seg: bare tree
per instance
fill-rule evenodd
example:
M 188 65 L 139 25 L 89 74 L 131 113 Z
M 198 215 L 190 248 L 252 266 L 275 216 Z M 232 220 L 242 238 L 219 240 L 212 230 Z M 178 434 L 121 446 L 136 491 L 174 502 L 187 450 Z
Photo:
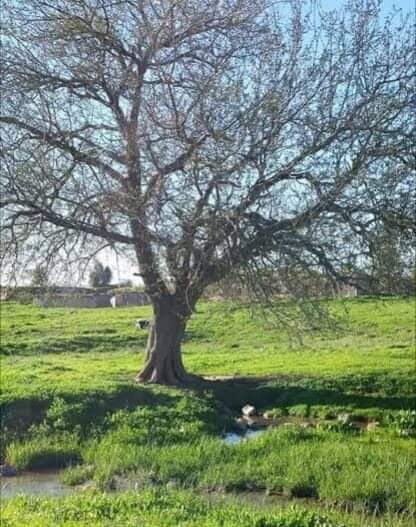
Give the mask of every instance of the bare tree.
M 410 18 L 398 12 L 382 22 L 378 2 L 370 0 L 350 0 L 345 9 L 326 13 L 302 1 L 230 0 L 29 0 L 3 0 L 2 192 L 4 265 L 14 269 L 32 254 L 48 254 L 50 260 L 91 255 L 104 246 L 133 251 L 154 311 L 145 364 L 137 380 L 179 385 L 189 380 L 181 359 L 181 343 L 187 322 L 205 287 L 238 271 L 265 293 L 251 277 L 274 266 L 297 265 L 307 270 L 318 269 L 334 279 L 343 279 L 344 265 L 363 264 L 370 254 L 367 234 L 371 225 L 382 216 L 408 230 L 412 229 L 410 196 L 414 171 L 411 147 L 415 132 L 411 111 L 415 75 L 412 57 L 412 30 Z

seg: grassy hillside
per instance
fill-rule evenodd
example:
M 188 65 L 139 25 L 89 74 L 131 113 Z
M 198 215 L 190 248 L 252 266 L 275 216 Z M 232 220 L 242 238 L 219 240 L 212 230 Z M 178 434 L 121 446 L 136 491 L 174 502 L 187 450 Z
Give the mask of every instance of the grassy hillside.
M 189 324 L 184 345 L 184 359 L 187 369 L 209 380 L 189 391 L 135 385 L 133 380 L 142 362 L 147 333 L 134 328 L 134 319 L 150 317 L 149 307 L 110 309 L 44 309 L 10 303 L 1 304 L 1 316 L 3 448 L 2 457 L 20 470 L 72 466 L 62 475 L 66 483 L 76 484 L 92 478 L 97 488 L 103 490 L 130 484 L 147 492 L 148 487 L 172 487 L 197 491 L 269 492 L 292 499 L 308 497 L 313 503 L 369 513 L 375 511 L 383 517 L 373 525 L 409 525 L 416 508 L 414 490 L 414 442 L 410 436 L 415 432 L 413 388 L 415 377 L 414 331 L 415 305 L 412 299 L 355 299 L 329 302 L 330 311 L 339 318 L 335 330 L 316 331 L 299 341 L 262 320 L 251 316 L 248 310 L 217 302 L 203 302 Z M 231 429 L 242 405 L 248 402 L 277 417 L 284 416 L 296 423 L 264 433 L 261 437 L 232 446 L 225 445 L 220 434 Z M 10 500 L 6 506 L 7 525 L 25 525 L 26 518 L 39 517 L 39 526 L 48 512 L 80 507 L 79 523 L 70 518 L 61 525 L 82 525 L 83 498 L 79 496 L 66 500 Z M 222 525 L 309 526 L 367 524 L 349 514 L 347 522 L 338 515 L 332 523 L 307 518 L 291 522 L 289 513 L 281 517 L 272 512 L 262 519 L 250 510 L 244 518 L 224 505 L 229 519 Z M 220 525 L 215 507 L 208 510 L 203 501 L 185 514 L 173 513 L 166 525 Z M 141 507 L 140 499 L 127 496 L 120 501 L 120 525 L 136 525 L 128 514 Z M 346 412 L 359 422 L 379 422 L 371 432 L 361 432 L 339 423 L 335 417 Z M 140 518 L 147 521 L 144 525 L 161 525 L 162 508 L 153 504 Z M 313 428 L 298 426 L 306 419 L 316 422 Z M 107 525 L 105 513 L 101 519 L 97 516 L 96 525 Z
M 408 394 L 410 387 L 407 383 L 408 376 L 414 372 L 414 323 L 415 309 L 413 300 L 392 299 L 384 300 L 363 299 L 332 303 L 332 310 L 342 316 L 340 325 L 336 332 L 317 332 L 304 338 L 301 343 L 288 337 L 281 330 L 272 328 L 260 319 L 251 317 L 249 311 L 218 303 L 204 303 L 198 306 L 198 312 L 190 322 L 184 346 L 184 361 L 189 370 L 201 375 L 218 376 L 261 376 L 278 374 L 326 379 L 343 376 L 354 376 L 354 384 L 367 383 L 365 389 Z M 3 304 L 1 308 L 1 350 L 4 355 L 2 373 L 3 397 L 7 399 L 48 391 L 70 392 L 86 389 L 101 388 L 131 380 L 142 364 L 147 331 L 138 331 L 134 326 L 135 318 L 151 317 L 149 307 L 110 309 L 43 309 L 28 305 Z

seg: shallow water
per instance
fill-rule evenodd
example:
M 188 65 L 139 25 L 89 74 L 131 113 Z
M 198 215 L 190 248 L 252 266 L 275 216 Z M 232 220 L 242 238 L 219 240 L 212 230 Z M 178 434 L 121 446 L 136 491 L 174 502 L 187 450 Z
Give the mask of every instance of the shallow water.
M 35 496 L 62 496 L 71 494 L 86 487 L 82 485 L 73 487 L 62 484 L 59 479 L 60 471 L 43 471 L 41 472 L 26 472 L 10 478 L 0 477 L 1 491 L 1 498 L 11 498 L 18 495 Z M 311 498 L 290 498 L 277 493 L 269 495 L 263 491 L 253 490 L 252 491 L 234 492 L 215 491 L 199 493 L 212 503 L 250 504 L 261 509 L 284 509 L 295 504 L 305 507 L 321 508 L 322 512 L 333 510 L 333 506 L 327 506 Z M 362 513 L 351 514 L 357 521 L 361 519 L 363 526 L 370 518 L 375 525 L 377 520 L 374 516 Z M 127 481 L 125 487 L 114 491 L 115 493 L 125 490 L 137 490 L 136 486 Z M 266 430 L 251 431 L 246 438 L 254 437 Z M 386 524 L 380 516 L 380 527 Z M 238 436 L 238 441 L 244 439 L 245 434 Z M 413 525 L 411 522 L 402 525 Z
M 61 471 L 51 470 L 34 472 L 24 472 L 12 477 L 0 477 L 1 493 L 1 498 L 11 498 L 18 495 L 37 496 L 61 496 L 73 493 L 83 487 L 81 486 L 77 487 L 65 485 L 60 481 L 60 475 Z M 252 439 L 264 433 L 267 429 L 255 430 L 250 429 L 240 434 L 233 432 L 225 434 L 224 441 L 227 445 L 234 445 L 239 443 L 244 440 Z M 260 500 L 260 495 L 254 499 Z
M 0 477 L 1 489 L 1 498 L 10 498 L 21 494 L 35 496 L 57 496 L 66 495 L 74 492 L 74 487 L 67 486 L 61 483 L 59 478 L 60 472 L 56 471 L 44 471 L 40 472 L 25 472 L 13 477 Z
M 256 430 L 252 430 L 248 429 L 248 430 L 240 434 L 233 432 L 227 433 L 224 438 L 224 442 L 228 445 L 234 445 L 239 443 L 244 440 L 248 440 L 257 437 L 267 431 L 266 429 Z

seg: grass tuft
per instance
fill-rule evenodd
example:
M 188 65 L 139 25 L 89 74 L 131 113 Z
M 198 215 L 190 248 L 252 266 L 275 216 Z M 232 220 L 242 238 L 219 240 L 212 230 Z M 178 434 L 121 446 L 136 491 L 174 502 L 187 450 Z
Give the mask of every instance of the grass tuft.
M 23 442 L 10 443 L 6 451 L 6 459 L 9 464 L 19 470 L 61 468 L 76 463 L 80 461 L 80 448 L 77 439 L 68 435 L 63 436 L 47 437 L 38 436 Z

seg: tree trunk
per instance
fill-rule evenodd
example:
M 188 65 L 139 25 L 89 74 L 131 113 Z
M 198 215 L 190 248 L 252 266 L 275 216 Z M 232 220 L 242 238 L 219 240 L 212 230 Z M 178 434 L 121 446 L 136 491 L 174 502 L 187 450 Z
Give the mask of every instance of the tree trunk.
M 146 351 L 146 359 L 143 368 L 136 378 L 137 382 L 152 383 L 167 385 L 183 385 L 192 378 L 187 374 L 183 365 L 181 354 L 181 344 L 184 334 L 187 317 L 180 313 L 172 299 L 164 299 L 154 304 L 154 318 L 149 327 L 149 333 Z

